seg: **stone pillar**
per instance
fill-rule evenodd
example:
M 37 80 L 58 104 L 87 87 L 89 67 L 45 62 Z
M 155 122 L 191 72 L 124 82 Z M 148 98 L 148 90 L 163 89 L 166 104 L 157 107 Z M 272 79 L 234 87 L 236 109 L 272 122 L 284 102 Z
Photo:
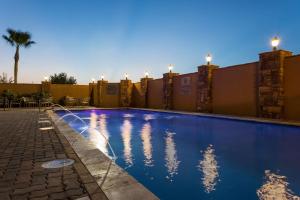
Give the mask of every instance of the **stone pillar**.
M 121 80 L 120 85 L 120 106 L 123 107 L 130 107 L 131 103 L 132 91 L 133 84 L 132 84 L 131 80 L 127 79 L 123 80 Z
M 47 81 L 42 81 L 41 84 L 41 92 L 49 94 L 51 94 L 51 82 Z
M 163 103 L 164 109 L 168 109 L 169 110 L 173 109 L 173 78 L 178 75 L 180 75 L 177 73 L 170 72 L 168 73 L 163 74 Z
M 96 91 L 97 97 L 95 104 L 96 106 L 100 107 L 104 104 L 102 104 L 103 100 L 103 97 L 105 93 L 105 91 L 108 81 L 104 80 L 99 80 L 97 83 Z
M 146 78 L 142 78 L 140 79 L 141 85 L 142 105 L 140 105 L 144 108 L 148 107 L 148 101 L 147 103 L 148 93 L 148 81 L 153 80 L 153 78 L 145 77 Z
M 91 106 L 95 106 L 98 98 L 97 93 L 97 84 L 93 82 L 94 83 L 89 83 L 89 96 L 90 100 L 89 103 Z
M 198 66 L 198 74 L 197 97 L 197 111 L 207 113 L 211 113 L 212 111 L 212 71 L 220 67 L 218 66 L 208 64 L 210 65 L 206 65 Z
M 284 77 L 284 61 L 285 57 L 293 55 L 290 51 L 280 50 L 274 50 L 276 51 L 262 53 L 258 56 L 260 57 L 259 63 L 258 78 L 258 111 L 259 117 L 278 119 L 283 118 L 284 112 L 284 89 L 283 85 Z

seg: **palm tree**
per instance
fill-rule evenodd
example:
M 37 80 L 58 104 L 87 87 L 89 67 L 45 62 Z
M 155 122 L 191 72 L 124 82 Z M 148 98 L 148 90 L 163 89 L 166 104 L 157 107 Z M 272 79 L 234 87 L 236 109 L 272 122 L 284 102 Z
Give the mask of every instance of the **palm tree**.
M 8 36 L 6 35 L 1 36 L 11 45 L 16 47 L 16 50 L 14 58 L 15 61 L 14 66 L 14 83 L 17 83 L 18 74 L 18 70 L 19 52 L 19 48 L 22 47 L 28 48 L 29 47 L 33 44 L 35 44 L 35 42 L 33 41 L 31 41 L 31 34 L 27 32 L 18 31 L 11 29 L 7 29 Z

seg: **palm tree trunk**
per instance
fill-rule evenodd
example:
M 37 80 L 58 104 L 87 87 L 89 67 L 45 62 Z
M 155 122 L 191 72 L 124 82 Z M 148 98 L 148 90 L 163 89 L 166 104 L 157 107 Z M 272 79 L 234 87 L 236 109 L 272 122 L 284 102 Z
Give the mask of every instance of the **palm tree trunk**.
M 14 67 L 14 83 L 17 83 L 18 73 L 18 68 L 19 54 L 19 45 L 17 45 L 15 54 L 14 59 L 15 60 Z

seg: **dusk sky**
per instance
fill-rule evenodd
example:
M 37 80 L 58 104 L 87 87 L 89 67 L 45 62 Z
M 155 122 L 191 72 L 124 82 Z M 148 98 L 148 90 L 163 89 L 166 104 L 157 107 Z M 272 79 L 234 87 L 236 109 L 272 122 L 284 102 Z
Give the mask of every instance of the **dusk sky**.
M 282 40 L 280 48 L 292 51 L 299 55 L 300 31 L 300 0 L 294 0 L 194 0 L 54 0 L 0 0 L 0 35 L 6 34 L 6 28 L 32 32 L 32 40 L 38 42 L 29 49 L 21 49 L 20 53 L 19 74 L 19 82 L 38 83 L 46 76 L 56 73 L 65 72 L 77 79 L 79 84 L 87 84 L 91 78 L 99 79 L 100 75 L 104 73 L 106 79 L 113 82 L 119 81 L 127 71 L 131 80 L 138 81 L 145 71 L 149 71 L 151 77 L 160 78 L 167 69 L 167 65 L 171 63 L 175 65 L 174 71 L 180 73 L 196 72 L 198 65 L 203 64 L 205 55 L 209 52 L 213 55 L 213 63 L 222 67 L 256 61 L 260 52 L 271 51 L 270 39 L 277 34 Z M 0 46 L 0 73 L 4 72 L 13 77 L 13 58 L 15 49 L 8 45 L 1 37 Z

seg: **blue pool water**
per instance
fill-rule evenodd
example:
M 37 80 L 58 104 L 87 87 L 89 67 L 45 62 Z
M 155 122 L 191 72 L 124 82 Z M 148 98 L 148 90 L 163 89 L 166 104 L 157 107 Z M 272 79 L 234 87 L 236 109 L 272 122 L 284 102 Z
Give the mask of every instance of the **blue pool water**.
M 300 128 L 296 127 L 232 120 L 168 113 L 134 110 L 87 110 L 73 112 L 83 118 L 90 126 L 95 127 L 108 138 L 118 158 L 115 162 L 161 199 L 169 200 L 184 199 L 266 199 L 275 196 L 280 199 L 300 199 Z M 108 146 L 100 133 L 91 129 L 82 135 L 91 140 L 104 152 L 111 155 Z M 78 132 L 84 127 L 83 123 L 70 116 L 64 119 L 74 129 Z M 61 111 L 57 113 L 61 116 L 65 113 Z

